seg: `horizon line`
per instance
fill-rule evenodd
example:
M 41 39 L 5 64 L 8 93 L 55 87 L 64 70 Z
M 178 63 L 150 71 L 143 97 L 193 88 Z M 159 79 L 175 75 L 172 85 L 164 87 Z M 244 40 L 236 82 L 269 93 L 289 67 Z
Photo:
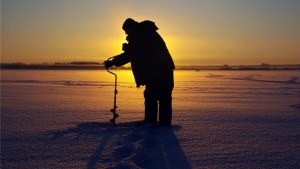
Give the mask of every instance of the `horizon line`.
M 71 61 L 69 62 L 52 62 L 34 63 L 16 62 L 3 62 L 5 63 L 0 62 L 0 65 L 13 65 L 35 66 L 44 66 L 59 65 L 63 66 L 64 65 L 72 65 L 77 66 L 75 65 L 81 66 L 85 65 L 88 66 L 97 65 L 102 66 L 105 64 L 101 62 L 85 61 Z M 300 63 L 291 63 L 275 64 L 271 64 L 263 62 L 264 63 L 256 64 L 230 64 L 226 63 L 222 64 L 177 64 L 176 67 L 225 67 L 248 66 L 300 66 Z M 123 67 L 132 67 L 130 66 L 120 66 Z
M 104 63 L 92 62 L 71 62 L 67 63 L 61 63 L 51 64 L 47 63 L 41 64 L 34 64 L 14 63 L 0 63 L 0 70 L 104 70 L 106 69 L 103 64 Z M 259 65 L 230 65 L 226 64 L 222 65 L 204 65 L 206 66 L 200 65 L 180 65 L 176 66 L 175 70 L 197 70 L 195 71 L 204 70 L 300 70 L 300 64 L 292 64 L 276 65 L 272 65 L 264 63 L 263 63 Z M 132 66 L 123 66 L 119 67 L 113 67 L 110 69 L 119 70 L 130 70 Z

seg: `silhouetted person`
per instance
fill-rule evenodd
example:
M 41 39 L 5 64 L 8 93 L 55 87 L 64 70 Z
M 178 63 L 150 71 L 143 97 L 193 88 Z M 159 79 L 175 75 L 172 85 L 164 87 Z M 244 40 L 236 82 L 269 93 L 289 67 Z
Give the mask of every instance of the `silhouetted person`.
M 150 21 L 137 22 L 129 17 L 124 23 L 122 28 L 127 35 L 126 40 L 129 42 L 123 44 L 123 50 L 124 52 L 114 57 L 112 61 L 105 61 L 105 67 L 108 68 L 114 65 L 117 66 L 121 66 L 130 62 L 131 62 L 131 66 L 135 79 L 137 87 L 145 85 L 144 97 L 145 99 L 145 115 L 144 122 L 153 124 L 157 124 L 157 119 L 158 111 L 159 109 L 159 125 L 171 125 L 172 113 L 172 92 L 174 85 L 173 70 L 175 69 L 175 65 L 164 41 L 157 32 L 158 29 L 154 22 Z

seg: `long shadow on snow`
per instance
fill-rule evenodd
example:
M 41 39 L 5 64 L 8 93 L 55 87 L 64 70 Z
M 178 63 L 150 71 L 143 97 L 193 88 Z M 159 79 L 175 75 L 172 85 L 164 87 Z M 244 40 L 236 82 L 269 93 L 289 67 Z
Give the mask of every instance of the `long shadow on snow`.
M 59 139 L 67 135 L 77 135 L 76 139 L 80 139 L 80 137 L 86 137 L 88 136 L 97 137 L 101 140 L 98 146 L 87 162 L 87 168 L 92 169 L 105 166 L 111 168 L 158 168 L 162 169 L 167 168 L 191 168 L 186 156 L 181 148 L 180 143 L 175 134 L 175 132 L 180 130 L 183 126 L 175 126 L 150 128 L 150 126 L 143 126 L 137 127 L 133 126 L 138 122 L 128 122 L 119 124 L 119 127 L 114 127 L 109 123 L 93 122 L 79 123 L 76 127 L 52 133 L 53 139 Z

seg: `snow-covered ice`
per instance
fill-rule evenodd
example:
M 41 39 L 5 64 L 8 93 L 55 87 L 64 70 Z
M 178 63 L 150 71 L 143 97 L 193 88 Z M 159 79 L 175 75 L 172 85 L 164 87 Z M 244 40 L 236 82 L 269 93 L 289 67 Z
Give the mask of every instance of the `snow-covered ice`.
M 113 105 L 113 76 L 104 71 L 62 70 L 1 70 L 1 168 L 89 168 L 147 168 L 151 169 L 178 168 L 287 168 L 295 169 L 300 167 L 300 71 L 175 71 L 175 86 L 173 94 L 173 126 L 152 128 L 148 125 L 135 127 L 135 123 L 143 120 L 143 88 L 136 89 L 131 71 L 117 71 L 118 77 L 118 90 L 117 103 L 120 116 L 117 120 L 119 127 L 114 127 L 108 122 L 112 115 L 110 111 Z

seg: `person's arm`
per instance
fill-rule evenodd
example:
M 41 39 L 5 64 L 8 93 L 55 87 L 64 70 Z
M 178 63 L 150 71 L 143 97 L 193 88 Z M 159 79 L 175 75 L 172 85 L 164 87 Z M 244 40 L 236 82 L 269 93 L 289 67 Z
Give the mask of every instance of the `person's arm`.
M 112 61 L 113 63 L 113 65 L 117 66 L 121 66 L 126 64 L 130 62 L 130 56 L 125 52 L 123 53 L 118 55 L 114 57 Z
M 124 43 L 122 47 L 122 49 L 124 52 L 118 55 L 114 56 L 112 60 L 108 60 L 104 62 L 105 68 L 108 68 L 113 66 L 113 65 L 117 66 L 121 66 L 126 64 L 130 62 L 131 61 L 129 49 L 129 45 L 126 43 Z

